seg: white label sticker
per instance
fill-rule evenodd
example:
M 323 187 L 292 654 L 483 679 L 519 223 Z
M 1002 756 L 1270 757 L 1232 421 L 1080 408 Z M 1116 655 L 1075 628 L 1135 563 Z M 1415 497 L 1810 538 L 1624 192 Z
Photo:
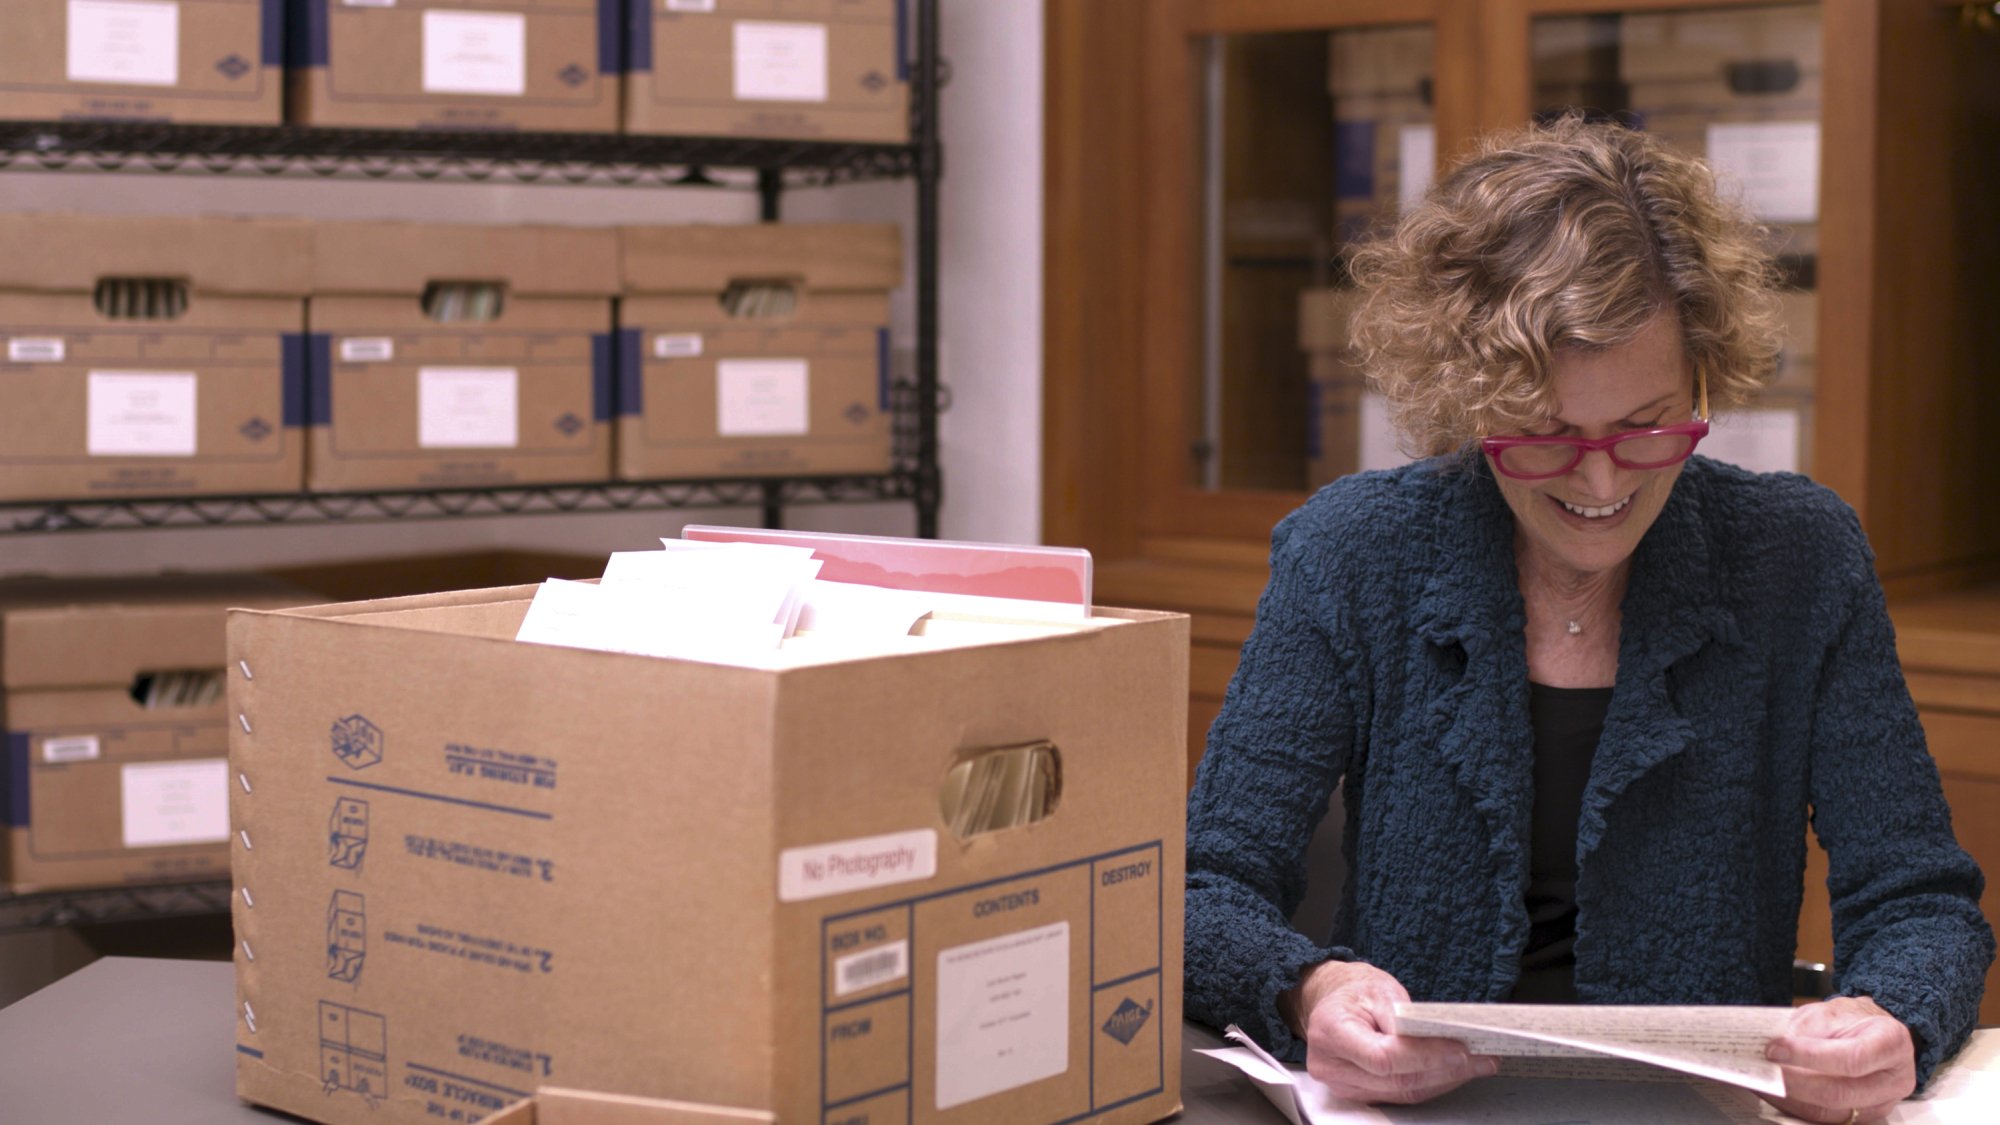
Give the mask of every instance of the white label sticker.
M 1744 409 L 1726 413 L 1712 420 L 1710 433 L 1698 450 L 1706 456 L 1731 463 L 1754 472 L 1799 471 L 1799 447 L 1802 428 L 1801 411 L 1787 409 Z
M 17 337 L 9 340 L 7 354 L 9 362 L 19 363 L 42 362 L 61 362 L 66 357 L 66 340 L 61 337 Z
M 419 445 L 423 448 L 515 448 L 518 444 L 518 369 L 510 368 L 423 367 L 419 369 Z
M 128 848 L 216 842 L 229 838 L 227 759 L 205 760 L 127 764 L 121 771 L 123 843 Z
M 1793 121 L 1789 122 L 1710 124 L 1707 129 L 1707 158 L 1720 180 L 1733 183 L 1741 191 L 1744 204 L 1761 219 L 1773 222 L 1817 222 L 1821 127 L 1817 121 Z
M 519 96 L 525 93 L 525 14 L 468 12 L 427 9 L 423 14 L 423 50 L 422 89 L 428 93 Z
M 67 77 L 70 81 L 159 86 L 175 86 L 178 80 L 180 4 L 166 0 L 68 0 Z
M 713 13 L 716 8 L 716 0 L 664 0 L 664 10 L 669 12 L 688 13 Z
M 87 453 L 92 456 L 193 456 L 196 452 L 196 417 L 197 379 L 194 373 L 143 373 L 91 371 L 87 382 Z
M 99 738 L 95 735 L 79 735 L 75 736 L 50 737 L 44 740 L 42 746 L 42 761 L 55 764 L 95 760 L 100 756 L 101 751 Z
M 843 996 L 907 977 L 909 964 L 909 943 L 904 939 L 893 943 L 838 958 L 834 963 L 836 997 Z
M 1436 157 L 1436 134 L 1434 124 L 1402 126 L 1398 138 L 1399 159 L 1398 204 L 1399 213 L 1408 213 L 1421 203 L 1430 188 L 1435 173 Z
M 1359 426 L 1359 469 L 1363 471 L 1392 468 L 1409 463 L 1412 459 L 1400 446 L 1398 434 L 1392 422 L 1386 397 L 1375 391 L 1364 391 L 1361 396 Z
M 937 991 L 936 1106 L 941 1110 L 1063 1073 L 1068 1066 L 1070 972 L 1069 925 L 1067 921 L 943 950 L 938 954 Z
M 933 829 L 925 829 L 783 850 L 780 855 L 779 900 L 793 902 L 930 878 L 936 873 L 937 834 Z
M 697 357 L 703 354 L 703 336 L 697 333 L 655 335 L 653 342 L 653 353 L 656 358 L 684 358 Z
M 768 436 L 803 435 L 809 431 L 808 391 L 809 363 L 802 359 L 760 359 L 756 360 L 722 360 L 717 362 L 717 433 L 723 436 Z
M 368 337 L 364 338 L 344 338 L 339 341 L 338 352 L 341 361 L 350 363 L 385 362 L 394 359 L 394 341 L 387 337 Z
M 350 7 L 371 7 L 386 8 L 396 6 L 398 0 L 343 0 L 344 5 Z
M 828 100 L 828 38 L 826 25 L 807 23 L 780 23 L 743 20 L 734 23 L 734 98 L 741 100 L 824 102 Z

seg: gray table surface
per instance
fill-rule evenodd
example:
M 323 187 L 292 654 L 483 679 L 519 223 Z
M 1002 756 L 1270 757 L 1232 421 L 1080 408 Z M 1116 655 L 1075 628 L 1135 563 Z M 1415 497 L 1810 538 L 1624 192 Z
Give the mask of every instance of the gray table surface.
M 263 1125 L 301 1120 L 288 1115 L 245 1105 L 234 1096 L 233 966 L 223 962 L 106 958 L 0 1011 L 0 1121 L 8 1125 Z M 1189 1024 L 1184 1034 L 1182 1091 L 1186 1109 L 1177 1120 L 1198 1125 L 1222 1125 L 1227 1122 L 1276 1125 L 1283 1120 L 1237 1071 L 1192 1050 L 1218 1044 L 1212 1032 Z

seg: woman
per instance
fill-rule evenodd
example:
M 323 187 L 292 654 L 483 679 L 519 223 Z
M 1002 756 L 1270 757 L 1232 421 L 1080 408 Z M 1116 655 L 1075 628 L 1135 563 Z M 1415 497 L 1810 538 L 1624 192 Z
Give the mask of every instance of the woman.
M 1982 875 L 1958 845 L 1899 665 L 1871 554 L 1852 511 L 1801 476 L 1752 474 L 1692 455 L 1710 411 L 1744 403 L 1771 374 L 1778 346 L 1774 295 L 1758 227 L 1718 197 L 1707 169 L 1636 132 L 1570 119 L 1489 142 L 1352 267 L 1364 299 L 1350 332 L 1407 439 L 1435 456 L 1399 470 L 1350 476 L 1321 491 L 1275 529 L 1269 583 L 1190 796 L 1186 1009 L 1216 1026 L 1235 1022 L 1355 1101 L 1421 1101 L 1495 1068 L 1452 1040 L 1395 1036 L 1390 1009 L 1403 999 L 1786 1005 L 1809 818 L 1829 858 L 1838 996 L 1799 1008 L 1769 1055 L 1785 1067 L 1784 1111 L 1825 1123 L 1876 1119 L 1923 1082 L 1973 1026 L 1994 939 L 1977 905 Z M 1350 878 L 1327 946 L 1286 926 L 1302 891 L 1302 853 L 1336 783 L 1342 785 Z

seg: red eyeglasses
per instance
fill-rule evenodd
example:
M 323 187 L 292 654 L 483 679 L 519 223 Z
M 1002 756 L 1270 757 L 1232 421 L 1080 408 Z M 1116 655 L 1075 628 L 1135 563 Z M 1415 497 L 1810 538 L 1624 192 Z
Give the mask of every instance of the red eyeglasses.
M 1697 419 L 1672 426 L 1624 431 L 1596 439 L 1555 436 L 1488 437 L 1481 440 L 1481 447 L 1501 473 L 1518 480 L 1542 480 L 1562 476 L 1574 470 L 1588 452 L 1602 450 L 1617 466 L 1629 470 L 1655 470 L 1670 467 L 1686 460 L 1709 430 L 1705 376 L 1699 379 Z

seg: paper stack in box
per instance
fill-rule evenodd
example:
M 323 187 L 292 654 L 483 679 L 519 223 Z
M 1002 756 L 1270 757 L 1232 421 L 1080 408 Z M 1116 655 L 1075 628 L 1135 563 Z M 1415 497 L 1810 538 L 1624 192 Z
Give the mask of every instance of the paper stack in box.
M 238 1091 L 248 1099 L 327 1122 L 417 1122 L 495 1112 L 547 1082 L 611 1094 L 736 1107 L 797 1121 L 1145 1122 L 1178 1108 L 1187 621 L 1180 615 L 1090 607 L 1087 556 L 1043 549 L 689 528 L 689 538 L 775 542 L 810 551 L 685 546 L 615 558 L 593 596 L 562 585 L 474 591 L 232 617 L 233 765 L 250 783 L 231 797 L 237 844 Z

